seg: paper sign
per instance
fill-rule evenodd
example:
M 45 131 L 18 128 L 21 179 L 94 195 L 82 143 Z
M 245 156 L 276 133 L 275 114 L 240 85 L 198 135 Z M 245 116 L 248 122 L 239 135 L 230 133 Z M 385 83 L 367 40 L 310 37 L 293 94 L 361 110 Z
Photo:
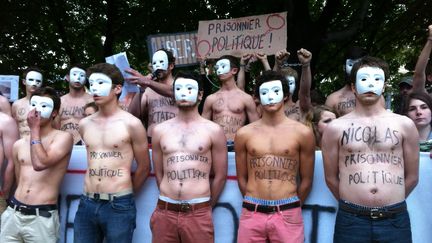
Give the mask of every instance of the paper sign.
M 125 72 L 125 69 L 129 69 L 130 67 L 127 57 L 126 52 L 122 52 L 105 58 L 107 63 L 113 64 L 117 67 L 118 67 L 122 74 L 125 79 L 125 81 L 122 88 L 122 92 L 120 97 L 119 100 L 123 100 L 124 96 L 128 93 L 136 93 L 140 90 L 139 89 L 136 84 L 132 84 L 126 81 L 126 78 L 130 76 L 129 74 Z
M 246 53 L 263 52 L 268 55 L 272 55 L 282 49 L 286 48 L 287 38 L 286 16 L 288 12 L 277 13 L 232 19 L 204 21 L 199 21 L 199 25 L 197 43 L 197 49 L 196 53 L 198 57 L 216 58 L 227 54 L 239 57 Z
M 5 97 L 11 102 L 12 102 L 18 99 L 19 78 L 19 76 L 15 75 L 0 75 L 0 90 L 1 94 Z

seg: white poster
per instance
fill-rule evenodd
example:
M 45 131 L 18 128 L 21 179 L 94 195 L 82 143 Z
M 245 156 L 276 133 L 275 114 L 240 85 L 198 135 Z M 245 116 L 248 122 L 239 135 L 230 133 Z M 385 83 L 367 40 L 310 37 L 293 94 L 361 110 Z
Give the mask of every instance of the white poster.
M 15 75 L 0 75 L 0 89 L 1 95 L 2 95 L 7 98 L 10 102 L 13 102 L 18 99 L 19 80 L 19 76 Z

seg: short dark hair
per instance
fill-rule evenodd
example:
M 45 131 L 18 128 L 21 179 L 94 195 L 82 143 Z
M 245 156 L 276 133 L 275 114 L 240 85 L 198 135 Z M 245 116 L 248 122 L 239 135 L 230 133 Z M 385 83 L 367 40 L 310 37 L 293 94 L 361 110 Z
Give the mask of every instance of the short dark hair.
M 60 97 L 55 89 L 51 87 L 47 86 L 45 87 L 41 87 L 36 89 L 34 93 L 31 95 L 30 99 L 34 96 L 42 96 L 51 98 L 53 101 L 53 106 L 54 104 L 53 110 L 57 111 L 58 112 L 60 108 L 61 102 L 61 101 Z
M 259 87 L 264 83 L 277 80 L 281 81 L 282 85 L 283 92 L 284 98 L 289 96 L 289 88 L 288 83 L 285 77 L 279 72 L 278 72 L 271 70 L 267 70 L 269 71 L 264 71 L 261 75 L 256 78 L 255 95 L 255 97 L 259 99 L 260 95 L 259 94 Z
M 98 107 L 94 101 L 89 103 L 87 103 L 84 107 L 83 106 L 84 110 L 88 108 L 92 108 L 96 111 L 98 111 Z
M 366 56 L 362 58 L 359 61 L 354 64 L 349 77 L 350 83 L 354 84 L 356 82 L 356 78 L 357 72 L 360 68 L 365 67 L 376 67 L 381 68 L 384 72 L 385 78 L 384 82 L 388 79 L 389 75 L 389 67 L 387 63 L 383 60 L 376 57 Z
M 168 63 L 171 64 L 175 64 L 176 58 L 174 57 L 173 52 L 167 49 L 163 48 L 159 49 L 155 52 L 160 51 L 164 51 L 166 54 L 168 59 Z
M 33 67 L 29 67 L 24 70 L 22 74 L 24 76 L 21 78 L 25 79 L 28 73 L 32 71 L 38 72 L 42 74 L 43 77 L 43 71 L 39 68 L 35 66 L 31 66 Z
M 69 67 L 69 71 L 73 68 L 79 68 L 84 70 L 84 71 L 86 70 L 86 66 L 80 63 L 74 63 L 75 64 L 71 64 Z
M 357 46 L 351 46 L 351 47 L 347 49 L 345 54 L 344 57 L 344 61 L 347 59 L 358 59 L 368 55 L 367 51 L 361 47 Z
M 124 79 L 119 69 L 114 65 L 107 63 L 98 63 L 88 68 L 86 74 L 88 79 L 92 73 L 102 73 L 106 75 L 111 78 L 113 86 L 114 89 L 114 85 L 122 85 L 124 81 Z
M 219 59 L 218 58 L 216 62 L 223 59 L 228 59 L 230 62 L 230 66 L 231 70 L 233 68 L 239 68 L 239 62 L 238 58 L 235 57 L 231 55 L 225 55 L 221 56 Z
M 410 101 L 413 99 L 417 99 L 423 101 L 432 111 L 432 98 L 429 94 L 424 91 L 413 91 L 408 94 L 406 101 L 403 105 L 403 109 L 402 107 L 403 114 L 407 115 L 408 113 Z M 430 124 L 432 125 L 432 119 Z
M 175 83 L 178 78 L 192 79 L 193 80 L 197 81 L 198 85 L 198 89 L 199 91 L 203 91 L 203 86 L 202 79 L 200 75 L 194 72 L 189 72 L 181 71 L 177 73 L 174 79 L 173 85 L 173 89 L 174 89 Z

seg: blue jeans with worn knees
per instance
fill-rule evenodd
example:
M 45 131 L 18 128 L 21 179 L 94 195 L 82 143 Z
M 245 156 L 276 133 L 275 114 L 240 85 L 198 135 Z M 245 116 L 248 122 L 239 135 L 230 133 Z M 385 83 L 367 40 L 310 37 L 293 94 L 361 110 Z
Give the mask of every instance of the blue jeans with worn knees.
M 407 210 L 398 213 L 393 217 L 382 219 L 372 219 L 367 216 L 358 215 L 339 209 L 337 214 L 334 232 L 334 243 L 354 243 L 377 242 L 382 243 L 386 242 L 397 243 L 408 243 L 412 242 L 412 238 L 409 214 Z
M 136 226 L 136 209 L 133 194 L 123 196 L 114 198 L 112 201 L 104 200 L 92 199 L 82 194 L 74 222 L 74 243 L 93 243 L 103 242 L 104 238 L 106 243 L 127 243 L 132 242 L 133 232 Z

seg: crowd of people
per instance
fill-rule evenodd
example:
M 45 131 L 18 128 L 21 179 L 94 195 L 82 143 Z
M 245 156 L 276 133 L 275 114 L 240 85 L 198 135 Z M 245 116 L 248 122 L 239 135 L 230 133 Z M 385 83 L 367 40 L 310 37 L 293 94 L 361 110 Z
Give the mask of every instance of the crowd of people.
M 425 45 L 420 54 L 413 75 L 401 79 L 394 112 L 386 108 L 383 95 L 390 74 L 387 63 L 358 47 L 348 48 L 344 59 L 345 85 L 327 97 L 325 104 L 313 99 L 311 92 L 312 77 L 310 65 L 313 53 L 302 48 L 296 54 L 301 66 L 301 75 L 285 64 L 290 54 L 285 49 L 275 53 L 275 64 L 272 69 L 264 53 L 247 53 L 238 58 L 228 55 L 219 57 L 212 66 L 201 61 L 201 75 L 193 72 L 179 72 L 174 76 L 175 58 L 170 50 L 160 49 L 152 55 L 151 75 L 143 75 L 135 69 L 123 70 L 129 75 L 125 78 L 115 65 L 100 63 L 87 68 L 79 64 L 72 64 L 66 77 L 70 92 L 60 97 L 54 89 L 43 85 L 43 72 L 37 68 L 28 68 L 23 72 L 22 81 L 25 86 L 25 96 L 11 104 L 0 95 L 0 153 L 5 169 L 1 176 L 0 212 L 1 216 L 0 242 L 57 242 L 59 233 L 58 197 L 74 145 L 84 145 L 87 152 L 87 167 L 83 189 L 74 223 L 74 242 L 131 242 L 136 224 L 136 210 L 134 198 L 149 175 L 152 162 L 159 193 L 156 207 L 148 223 L 152 232 L 153 242 L 214 242 L 212 208 L 223 190 L 227 175 L 228 151 L 235 152 L 238 187 L 244 198 L 238 232 L 237 242 L 304 242 L 304 230 L 301 207 L 313 186 L 315 150 L 322 150 L 326 184 L 339 203 L 334 233 L 334 242 L 412 242 L 410 221 L 405 200 L 418 183 L 419 151 L 432 152 L 432 98 L 425 88 L 427 82 L 432 82 L 431 64 L 427 64 L 432 48 L 432 24 Z M 246 90 L 248 65 L 255 60 L 261 61 L 264 70 L 254 79 L 255 89 L 251 95 Z M 220 84 L 219 90 L 205 96 L 203 87 L 209 76 L 206 68 L 215 73 Z M 141 87 L 128 101 L 118 101 L 124 81 Z M 197 107 L 203 102 L 202 113 Z

